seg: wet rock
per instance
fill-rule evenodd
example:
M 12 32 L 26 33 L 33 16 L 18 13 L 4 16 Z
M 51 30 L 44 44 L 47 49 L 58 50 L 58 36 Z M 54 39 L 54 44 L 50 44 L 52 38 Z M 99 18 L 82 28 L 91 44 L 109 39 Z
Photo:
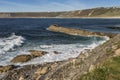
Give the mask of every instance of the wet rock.
M 54 54 L 61 54 L 61 52 L 53 51 Z
M 31 55 L 19 55 L 17 56 L 10 61 L 14 63 L 22 62 L 26 62 L 32 59 Z
M 34 50 L 29 50 L 31 57 L 34 57 L 32 58 L 36 57 L 40 57 L 48 53 L 44 51 Z
M 120 30 L 120 27 L 114 26 L 109 26 L 111 27 L 106 27 L 110 29 Z
M 43 56 L 44 55 L 48 53 L 44 51 L 33 50 L 29 50 L 30 54 L 28 56 L 27 54 L 19 55 L 12 59 L 11 62 L 16 63 L 22 62 L 26 62 L 34 58 Z
M 20 66 L 10 65 L 6 65 L 8 66 L 0 66 L 0 74 L 4 72 L 6 72 L 10 70 L 12 70 Z
M 76 29 L 72 28 L 68 28 L 57 25 L 52 25 L 50 26 L 46 29 L 54 32 L 66 33 L 65 34 L 73 35 L 86 36 L 99 36 L 97 37 L 102 36 L 108 36 L 112 38 L 112 37 L 116 35 L 112 34 L 108 33 L 110 34 L 97 32 L 93 32 L 86 30 Z

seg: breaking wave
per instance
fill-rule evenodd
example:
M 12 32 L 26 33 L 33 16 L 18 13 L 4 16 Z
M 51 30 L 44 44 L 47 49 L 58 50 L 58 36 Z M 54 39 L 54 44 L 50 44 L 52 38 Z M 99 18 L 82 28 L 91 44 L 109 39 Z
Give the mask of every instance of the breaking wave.
M 109 37 L 104 36 L 103 38 L 102 36 L 103 40 L 95 42 L 97 41 L 93 40 L 93 42 L 89 44 L 78 44 L 80 43 L 76 44 L 64 44 L 54 45 L 56 44 L 52 45 L 40 45 L 40 48 L 37 48 L 35 49 L 42 50 L 49 52 L 49 54 L 47 54 L 39 58 L 36 58 L 32 60 L 31 61 L 24 64 L 22 64 L 20 65 L 24 65 L 28 64 L 26 65 L 31 64 L 40 64 L 45 62 L 49 62 L 60 61 L 66 60 L 70 58 L 75 58 L 82 52 L 86 52 L 84 51 L 93 49 L 98 46 L 102 44 L 108 40 L 109 40 Z M 58 54 L 55 54 L 54 51 L 58 52 Z
M 21 46 L 24 42 L 25 39 L 21 36 L 18 36 L 14 34 L 16 33 L 12 33 L 11 36 L 10 36 L 6 38 L 0 38 L 0 53 L 4 53 L 8 51 L 14 50 L 15 48 L 16 47 Z

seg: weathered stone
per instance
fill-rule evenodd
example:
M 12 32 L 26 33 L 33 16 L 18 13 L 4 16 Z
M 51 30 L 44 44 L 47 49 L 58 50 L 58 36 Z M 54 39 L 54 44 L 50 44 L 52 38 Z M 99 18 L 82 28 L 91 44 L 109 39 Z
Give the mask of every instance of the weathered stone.
M 115 53 L 116 56 L 120 56 L 120 48 L 116 50 Z
M 32 59 L 33 58 L 29 55 L 19 55 L 17 56 L 10 61 L 14 63 L 22 62 L 26 62 Z
M 55 63 L 51 65 L 51 69 L 53 69 L 57 66 L 59 65 L 56 63 Z
M 21 80 L 25 80 L 22 76 L 18 79 Z
M 33 50 L 29 50 L 31 57 L 34 57 L 32 58 L 37 57 L 42 57 L 40 56 L 44 55 L 48 53 L 44 51 Z
M 95 66 L 94 65 L 90 65 L 89 70 L 89 72 L 93 71 L 95 68 Z
M 48 67 L 42 67 L 44 68 L 40 68 L 34 73 L 37 74 L 41 75 L 46 73 L 48 69 Z
M 48 70 L 48 67 L 41 67 L 37 69 L 32 76 L 35 80 L 40 80 L 41 76 L 45 74 Z
M 112 48 L 114 50 L 115 50 L 119 47 L 117 45 L 113 45 Z
M 12 65 L 8 65 L 6 66 L 0 66 L 0 74 L 4 72 L 6 72 L 13 69 L 17 68 L 19 66 Z
M 47 72 L 48 68 L 49 67 L 44 67 L 41 69 L 41 73 L 39 74 L 45 74 Z
M 84 60 L 85 58 L 86 57 L 84 53 L 81 53 L 79 56 L 80 59 Z
M 40 68 L 36 70 L 35 74 L 40 74 L 41 70 L 41 66 Z
M 41 76 L 40 74 L 39 76 L 36 76 L 38 77 L 34 80 L 40 80 Z

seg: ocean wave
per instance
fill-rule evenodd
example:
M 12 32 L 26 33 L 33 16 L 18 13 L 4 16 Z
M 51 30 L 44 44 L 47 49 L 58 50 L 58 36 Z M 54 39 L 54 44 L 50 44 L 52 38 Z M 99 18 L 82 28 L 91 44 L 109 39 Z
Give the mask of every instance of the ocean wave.
M 102 44 L 108 40 L 109 40 L 109 37 L 104 36 L 101 40 L 97 40 L 97 37 L 89 37 L 92 38 L 91 41 L 87 41 L 87 43 L 86 44 L 78 43 L 64 44 L 60 43 L 62 44 L 38 44 L 34 46 L 33 45 L 31 46 L 26 45 L 25 47 L 25 45 L 18 50 L 14 51 L 13 53 L 12 51 L 10 55 L 9 53 L 0 57 L 2 57 L 1 61 L 2 59 L 4 60 L 0 62 L 0 64 L 4 65 L 13 64 L 10 62 L 16 55 L 27 54 L 31 54 L 27 51 L 32 50 L 36 50 L 45 51 L 49 53 L 45 55 L 44 56 L 33 59 L 32 60 L 25 63 L 18 63 L 18 65 L 22 65 L 20 66 L 31 64 L 40 64 L 46 62 L 50 62 L 59 61 L 68 60 L 70 58 L 76 58 L 81 52 L 85 52 L 86 50 L 91 49 L 89 50 L 93 49 L 98 46 Z M 24 38 L 22 37 L 21 36 L 22 40 L 20 38 L 20 41 L 24 41 Z M 58 54 L 55 53 L 57 52 Z
M 50 45 L 41 45 L 40 47 L 41 49 L 38 48 L 38 50 L 43 50 L 49 52 L 49 54 L 47 54 L 39 58 L 36 58 L 32 60 L 29 62 L 21 64 L 20 65 L 36 64 L 40 64 L 45 62 L 49 62 L 60 61 L 66 60 L 70 58 L 75 58 L 81 53 L 86 51 L 87 50 L 91 50 L 107 41 L 108 39 L 109 41 L 109 37 L 104 36 L 103 39 L 105 39 L 97 42 L 96 43 L 93 39 L 93 42 L 89 44 L 78 44 L 80 43 L 76 44 L 64 44 L 54 45 L 56 44 Z M 58 54 L 55 54 L 55 52 L 58 52 Z
M 11 36 L 10 36 L 6 38 L 0 38 L 0 53 L 4 53 L 10 50 L 14 50 L 15 47 L 21 46 L 24 42 L 25 39 L 21 36 L 18 36 L 14 34 L 16 33 L 12 33 Z

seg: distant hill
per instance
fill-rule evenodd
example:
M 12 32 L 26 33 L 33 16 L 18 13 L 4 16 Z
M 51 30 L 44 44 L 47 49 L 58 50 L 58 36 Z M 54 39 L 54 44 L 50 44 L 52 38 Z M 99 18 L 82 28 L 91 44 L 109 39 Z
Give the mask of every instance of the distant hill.
M 0 13 L 0 18 L 28 18 L 37 17 L 35 18 L 44 17 L 55 17 L 63 13 L 64 12 L 18 12 L 14 13 Z
M 1 13 L 0 14 L 0 18 L 30 18 L 34 17 L 38 18 L 45 17 L 52 17 L 67 18 L 85 18 L 83 17 L 88 18 L 86 17 L 90 18 L 88 17 L 92 18 L 99 17 L 99 18 L 106 17 L 113 17 L 120 18 L 120 7 L 105 7 L 107 8 L 103 7 L 98 7 L 100 8 L 96 8 L 81 10 L 72 11 L 58 12 L 23 12 L 9 13 L 3 13 L 5 12 Z

